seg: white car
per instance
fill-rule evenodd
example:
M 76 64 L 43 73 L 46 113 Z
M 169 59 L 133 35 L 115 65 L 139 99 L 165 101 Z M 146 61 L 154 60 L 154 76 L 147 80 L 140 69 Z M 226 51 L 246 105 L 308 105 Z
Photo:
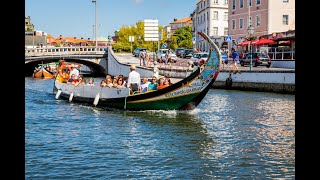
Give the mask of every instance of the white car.
M 159 49 L 156 55 L 157 60 L 160 64 L 161 63 L 166 61 L 166 56 L 165 56 L 167 51 L 169 50 L 167 49 Z M 175 53 L 171 50 L 170 51 L 171 60 L 175 63 L 177 62 L 177 57 Z
M 195 65 L 200 65 L 204 64 L 204 62 L 208 59 L 209 53 L 203 52 L 199 53 L 194 53 L 192 57 L 189 59 L 193 61 Z

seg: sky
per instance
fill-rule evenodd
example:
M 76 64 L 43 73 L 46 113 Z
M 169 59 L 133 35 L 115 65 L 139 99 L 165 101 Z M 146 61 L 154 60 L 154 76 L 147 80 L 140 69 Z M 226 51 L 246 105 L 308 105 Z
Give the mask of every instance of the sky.
M 145 19 L 159 19 L 159 26 L 165 26 L 172 22 L 174 18 L 181 19 L 189 16 L 193 11 L 200 0 L 96 0 L 98 28 L 98 38 L 105 38 L 109 35 L 114 37 L 114 31 L 119 30 L 122 26 L 129 25 L 135 25 L 137 21 L 142 21 Z M 25 0 L 25 17 L 30 16 L 31 21 L 34 25 L 36 30 L 47 32 L 56 38 L 60 35 L 66 37 L 89 38 L 94 39 L 95 12 L 95 4 L 90 0 Z

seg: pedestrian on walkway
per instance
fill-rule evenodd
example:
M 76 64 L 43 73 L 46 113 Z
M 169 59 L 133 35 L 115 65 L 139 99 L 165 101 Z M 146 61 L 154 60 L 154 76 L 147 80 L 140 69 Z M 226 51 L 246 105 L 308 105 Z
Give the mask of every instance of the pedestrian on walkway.
M 239 63 L 239 55 L 233 47 L 232 52 L 232 56 L 233 60 L 232 65 L 233 65 L 232 69 L 234 74 L 236 74 L 238 71 L 239 75 L 241 73 L 239 69 L 238 68 L 237 64 Z M 231 74 L 231 71 L 230 72 Z

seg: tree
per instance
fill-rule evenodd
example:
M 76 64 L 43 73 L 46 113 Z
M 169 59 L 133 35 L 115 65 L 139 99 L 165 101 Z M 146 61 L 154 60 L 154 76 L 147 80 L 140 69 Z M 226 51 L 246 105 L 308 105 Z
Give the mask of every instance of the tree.
M 118 32 L 119 40 L 113 45 L 113 49 L 116 51 L 123 51 L 130 52 L 131 50 L 131 44 L 129 41 L 129 36 L 134 36 L 134 42 L 132 42 L 132 50 L 133 50 L 138 47 L 145 48 L 149 50 L 149 51 L 153 51 L 153 47 L 154 47 L 156 52 L 157 48 L 157 42 L 144 41 L 144 23 L 143 21 L 139 21 L 134 25 L 130 26 L 126 25 L 121 27 Z M 160 45 L 166 42 L 166 38 L 160 42 Z M 163 29 L 163 27 L 159 25 L 159 30 Z M 165 36 L 163 32 L 163 37 L 166 37 L 166 34 Z M 139 34 L 140 36 L 140 42 L 139 39 Z
M 189 26 L 185 26 L 181 28 L 178 28 L 173 35 L 176 39 L 176 43 L 177 47 L 190 48 L 192 48 L 193 47 L 192 42 L 192 28 Z

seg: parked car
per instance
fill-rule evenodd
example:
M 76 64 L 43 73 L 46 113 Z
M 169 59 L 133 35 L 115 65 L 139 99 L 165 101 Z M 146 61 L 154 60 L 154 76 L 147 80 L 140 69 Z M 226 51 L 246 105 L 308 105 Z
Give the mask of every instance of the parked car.
M 166 58 L 165 60 L 166 55 L 165 57 L 167 51 L 169 50 L 167 49 L 159 49 L 156 55 L 156 58 L 159 63 L 165 62 Z M 175 64 L 177 61 L 177 57 L 175 53 L 171 50 L 170 51 L 171 59 Z
M 261 66 L 265 66 L 269 68 L 271 65 L 271 58 L 267 55 L 259 52 L 256 52 L 252 53 L 246 53 L 244 58 L 241 58 L 240 61 L 240 65 L 243 66 L 248 64 L 249 66 L 252 58 L 252 64 L 254 67 Z
M 191 58 L 193 56 L 194 52 L 194 50 L 192 49 L 185 49 L 184 53 L 183 54 L 183 58 Z
M 191 60 L 195 63 L 193 64 L 198 66 L 204 64 L 204 62 L 208 59 L 209 55 L 209 53 L 203 52 L 199 53 L 194 53 L 192 57 L 189 59 Z
M 183 56 L 184 51 L 185 53 L 185 49 L 183 48 L 176 48 L 175 50 L 175 54 L 178 55 L 176 56 L 182 58 Z
M 134 57 L 139 57 L 140 51 L 145 50 L 147 49 L 145 48 L 136 48 L 133 52 Z

